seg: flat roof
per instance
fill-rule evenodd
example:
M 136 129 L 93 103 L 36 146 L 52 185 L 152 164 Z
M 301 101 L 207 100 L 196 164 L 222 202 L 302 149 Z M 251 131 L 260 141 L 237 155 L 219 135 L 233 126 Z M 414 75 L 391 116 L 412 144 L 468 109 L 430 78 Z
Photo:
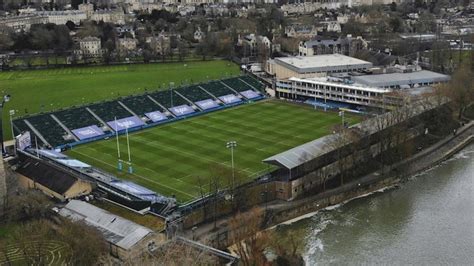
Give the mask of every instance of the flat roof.
M 355 76 L 351 78 L 356 82 L 367 85 L 373 87 L 381 87 L 403 85 L 407 85 L 417 83 L 445 82 L 450 80 L 450 76 L 426 70 L 422 70 L 417 72 L 405 73 L 376 74 L 368 75 Z
M 344 69 L 353 68 L 354 66 L 368 68 L 372 67 L 372 63 L 366 61 L 351 57 L 340 54 L 323 54 L 325 55 L 307 56 L 283 57 L 274 58 L 274 61 L 279 64 L 283 65 L 296 71 L 300 73 L 309 72 L 319 72 L 330 71 L 336 69 Z

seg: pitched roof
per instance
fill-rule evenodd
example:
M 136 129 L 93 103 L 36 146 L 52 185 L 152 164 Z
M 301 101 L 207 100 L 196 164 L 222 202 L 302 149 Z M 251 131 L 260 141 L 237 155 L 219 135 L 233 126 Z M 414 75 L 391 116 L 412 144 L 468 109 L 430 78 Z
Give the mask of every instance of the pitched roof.
M 121 217 L 113 214 L 107 211 L 85 202 L 77 200 L 71 200 L 65 207 L 61 209 L 59 213 L 61 216 L 69 218 L 76 221 L 83 221 L 99 230 L 107 241 L 126 250 L 131 248 L 147 236 L 153 232 L 152 230 Z
M 60 170 L 45 164 L 41 161 L 30 158 L 23 158 L 19 166 L 16 171 L 21 174 L 57 193 L 62 195 L 72 187 L 77 180 L 77 178 L 72 176 L 71 175 Z

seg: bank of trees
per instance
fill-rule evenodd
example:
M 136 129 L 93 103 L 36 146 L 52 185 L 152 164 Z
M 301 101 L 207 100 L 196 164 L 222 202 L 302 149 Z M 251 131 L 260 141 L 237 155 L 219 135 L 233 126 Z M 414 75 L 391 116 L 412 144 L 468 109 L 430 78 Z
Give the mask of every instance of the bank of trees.
M 73 44 L 70 34 L 70 30 L 66 25 L 44 24 L 38 24 L 36 25 L 32 25 L 30 31 L 17 33 L 10 31 L 4 31 L 0 33 L 0 50 L 11 50 L 15 51 L 34 50 L 45 50 L 64 51 L 70 49 Z

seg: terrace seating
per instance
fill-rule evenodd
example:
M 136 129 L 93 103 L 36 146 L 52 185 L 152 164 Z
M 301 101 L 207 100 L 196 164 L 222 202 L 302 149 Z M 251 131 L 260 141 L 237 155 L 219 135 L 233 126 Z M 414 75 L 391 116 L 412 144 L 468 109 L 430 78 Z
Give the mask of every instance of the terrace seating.
M 132 116 L 132 114 L 123 107 L 116 101 L 109 101 L 111 102 L 106 102 L 95 104 L 88 107 L 96 114 L 105 122 L 113 121 L 114 120 Z
M 101 123 L 91 114 L 83 107 L 71 109 L 55 112 L 54 114 L 63 124 L 71 130 L 85 127 L 93 125 L 101 126 Z
M 262 91 L 265 87 L 265 85 L 261 82 L 251 76 L 245 75 L 247 76 L 242 76 L 239 78 L 251 85 L 256 89 Z
M 170 90 L 164 90 L 166 91 L 161 91 L 155 92 L 150 94 L 150 96 L 162 105 L 167 108 L 169 108 L 174 106 L 185 105 L 189 105 L 189 103 L 184 99 L 173 91 L 172 92 L 173 94 L 171 98 L 171 94 Z
M 66 140 L 62 137 L 68 134 L 63 129 L 49 114 L 41 114 L 35 116 L 26 118 L 39 132 L 51 146 L 56 147 L 63 144 L 73 142 L 73 139 Z
M 141 96 L 136 96 L 130 97 L 120 100 L 120 101 L 133 111 L 136 115 L 142 116 L 146 113 L 152 112 L 155 111 L 163 111 L 161 107 L 160 107 L 155 103 L 146 96 L 148 95 L 139 95 Z
M 239 92 L 250 90 L 253 90 L 253 88 L 242 81 L 238 78 L 230 78 L 232 79 L 228 79 L 221 81 L 224 83 L 235 90 Z
M 220 82 L 218 81 L 214 81 L 216 82 L 205 83 L 207 84 L 201 84 L 201 86 L 209 92 L 213 94 L 214 96 L 218 97 L 231 94 L 235 94 L 234 92 L 225 86 Z
M 17 135 L 23 133 L 21 132 L 30 131 L 32 133 L 30 128 L 28 126 L 24 121 L 23 119 L 19 119 L 21 120 L 17 120 L 13 121 L 13 125 L 14 133 Z
M 175 91 L 177 91 L 188 99 L 192 101 L 193 102 L 195 102 L 212 98 L 210 95 L 197 86 L 189 86 L 191 87 L 186 87 L 180 88 Z
M 23 119 L 21 119 L 13 121 L 13 126 L 15 135 L 18 135 L 22 133 L 23 132 L 29 131 L 31 136 L 31 139 L 34 144 L 35 140 L 35 136 L 36 136 L 34 133 L 28 126 L 24 121 Z M 44 144 L 43 143 L 40 138 L 36 138 L 36 142 L 40 145 Z

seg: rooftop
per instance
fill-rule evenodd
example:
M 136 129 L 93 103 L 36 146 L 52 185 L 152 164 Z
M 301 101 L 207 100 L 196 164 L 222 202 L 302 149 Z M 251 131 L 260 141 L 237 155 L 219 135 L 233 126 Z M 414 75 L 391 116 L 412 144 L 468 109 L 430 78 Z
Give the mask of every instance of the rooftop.
M 60 215 L 71 219 L 75 221 L 83 221 L 99 230 L 107 241 L 123 249 L 129 249 L 153 232 L 151 229 L 144 227 L 121 217 L 82 201 L 76 200 L 71 200 L 65 207 L 60 210 Z
M 299 72 L 313 72 L 324 71 L 336 67 L 362 66 L 367 68 L 372 67 L 372 63 L 366 61 L 351 57 L 339 54 L 326 54 L 322 55 L 310 56 L 283 57 L 275 58 L 275 62 L 281 63 L 294 69 Z
M 425 70 L 415 72 L 407 73 L 399 73 L 381 74 L 377 74 L 356 76 L 352 78 L 355 81 L 362 84 L 373 87 L 380 87 L 402 85 L 407 85 L 415 83 L 421 83 L 442 82 L 447 81 L 451 78 L 447 75 Z

